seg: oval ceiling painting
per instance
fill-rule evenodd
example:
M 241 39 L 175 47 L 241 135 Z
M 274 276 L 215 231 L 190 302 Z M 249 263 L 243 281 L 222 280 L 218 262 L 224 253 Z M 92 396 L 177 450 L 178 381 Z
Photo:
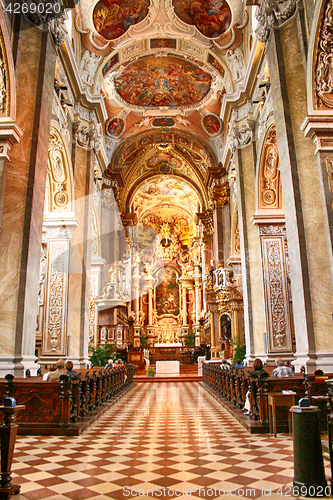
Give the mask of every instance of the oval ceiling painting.
M 148 15 L 148 8 L 150 4 L 150 0 L 100 0 L 96 5 L 93 12 L 93 23 L 98 33 L 108 40 L 114 40 L 122 35 L 132 26 L 142 21 Z
M 206 72 L 191 62 L 185 60 L 175 56 L 168 56 L 161 58 L 157 58 L 153 56 L 149 56 L 138 61 L 128 66 L 114 81 L 116 90 L 123 99 L 128 103 L 135 106 L 152 107 L 166 106 L 170 107 L 189 106 L 194 105 L 201 101 L 209 92 L 211 84 L 211 76 Z
M 205 36 L 209 38 L 217 38 L 223 33 L 227 31 L 231 23 L 231 10 L 228 4 L 225 0 L 173 0 L 173 4 L 176 14 L 181 20 L 187 24 L 196 26 L 199 31 Z
M 206 131 L 209 135 L 215 135 L 219 133 L 222 127 L 221 120 L 217 116 L 213 114 L 209 114 L 204 117 L 202 121 L 204 127 Z
M 107 120 L 105 128 L 106 132 L 106 134 L 110 137 L 117 138 L 121 136 L 124 130 L 124 125 L 125 127 L 124 121 L 120 118 L 112 118 L 112 117 Z

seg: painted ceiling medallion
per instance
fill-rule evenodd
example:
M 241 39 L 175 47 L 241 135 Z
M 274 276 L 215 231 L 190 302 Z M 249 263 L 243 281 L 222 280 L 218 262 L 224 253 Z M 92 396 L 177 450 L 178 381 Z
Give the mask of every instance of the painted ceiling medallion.
M 148 15 L 148 8 L 150 4 L 150 0 L 100 0 L 96 5 L 93 12 L 93 23 L 98 33 L 108 40 L 113 40 L 118 38 L 122 35 L 132 26 L 142 21 Z
M 202 122 L 203 126 L 205 130 L 210 136 L 214 136 L 218 134 L 221 131 L 222 125 L 221 121 L 217 115 L 213 114 L 210 114 L 203 117 Z
M 209 38 L 216 38 L 228 30 L 231 24 L 231 10 L 228 4 L 225 0 L 173 0 L 173 5 L 177 16 L 186 24 L 193 25 L 205 36 Z
M 209 74 L 191 62 L 185 60 L 175 56 L 169 55 L 159 58 L 153 56 L 149 56 L 138 61 L 128 66 L 114 81 L 115 87 L 120 96 L 128 103 L 132 105 L 144 107 L 156 107 L 165 106 L 169 107 L 190 106 L 198 103 L 207 95 L 210 89 L 212 79 Z

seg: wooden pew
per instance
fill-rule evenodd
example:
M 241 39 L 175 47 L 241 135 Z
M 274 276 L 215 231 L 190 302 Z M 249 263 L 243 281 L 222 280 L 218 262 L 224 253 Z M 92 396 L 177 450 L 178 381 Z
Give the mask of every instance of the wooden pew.
M 251 408 L 250 417 L 255 420 L 259 420 L 262 425 L 268 426 L 269 413 L 268 412 L 268 394 L 274 392 L 281 392 L 284 390 L 289 390 L 296 393 L 296 401 L 303 397 L 309 397 L 313 404 L 319 401 L 318 396 L 326 396 L 326 387 L 325 380 L 316 378 L 314 374 L 305 374 L 305 369 L 298 373 L 293 377 L 287 377 L 281 378 L 268 376 L 268 378 L 251 378 L 250 373 L 252 369 L 247 367 L 243 370 L 227 370 L 221 369 L 220 363 L 203 363 L 203 382 L 208 385 L 236 407 L 242 409 L 245 403 L 246 394 L 250 391 L 250 402 Z M 323 408 L 322 428 L 325 428 L 326 413 Z M 274 366 L 269 366 L 264 368 L 271 376 Z M 326 374 L 330 379 L 333 374 Z M 283 412 L 283 408 L 281 411 L 281 421 Z
M 124 366 L 110 370 L 99 369 L 77 370 L 82 375 L 80 379 L 71 381 L 66 375 L 62 375 L 60 382 L 51 382 L 43 381 L 41 377 L 15 378 L 11 375 L 7 375 L 4 379 L 0 379 L 0 400 L 7 396 L 14 396 L 18 404 L 25 405 L 25 409 L 19 413 L 17 420 L 19 427 L 19 434 L 48 435 L 76 435 L 89 425 L 92 418 L 96 418 L 99 411 L 104 411 L 109 403 L 122 391 L 133 383 L 134 366 L 130 365 L 125 368 Z

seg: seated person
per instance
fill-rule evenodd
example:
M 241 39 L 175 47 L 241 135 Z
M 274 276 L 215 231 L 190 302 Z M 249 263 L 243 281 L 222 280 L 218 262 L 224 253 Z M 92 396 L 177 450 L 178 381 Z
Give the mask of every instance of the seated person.
M 47 380 L 49 382 L 56 382 L 60 381 L 60 376 L 66 374 L 65 365 L 65 363 L 63 359 L 59 359 L 56 364 L 56 369 L 54 372 L 50 372 L 48 375 Z
M 112 369 L 113 367 L 113 359 L 109 359 L 107 364 L 105 365 L 105 369 Z
M 230 368 L 230 366 L 226 359 L 223 359 L 221 363 L 221 369 L 224 370 L 229 370 Z
M 74 365 L 72 361 L 68 360 L 67 360 L 65 364 L 65 367 L 67 371 L 66 373 L 68 377 L 72 380 L 76 380 L 80 379 L 81 375 L 76 371 L 73 370 Z
M 263 363 L 261 359 L 259 358 L 257 358 L 253 361 L 253 365 L 254 371 L 250 373 L 251 378 L 258 378 L 265 377 L 269 377 L 269 375 L 264 369 Z
M 294 376 L 294 372 L 292 368 L 288 366 L 286 366 L 281 358 L 277 358 L 275 362 L 277 366 L 277 368 L 272 371 L 272 377 L 290 377 Z
M 250 372 L 250 376 L 252 379 L 261 378 L 265 378 L 269 377 L 268 371 L 267 373 L 264 369 L 264 367 L 261 358 L 257 358 L 253 361 L 253 365 L 254 371 Z M 249 389 L 246 394 L 246 396 L 243 411 L 246 414 L 250 414 L 251 410 L 251 405 L 250 398 L 251 392 Z
M 122 365 L 125 369 L 125 376 L 124 380 L 126 383 L 127 377 L 127 370 L 123 361 L 124 360 L 118 359 L 117 359 L 115 363 L 116 367 L 121 367 Z
M 324 380 L 328 379 L 328 376 L 324 374 L 323 370 L 319 369 L 318 369 L 314 371 L 315 379 L 317 381 L 322 380 Z
M 244 367 L 240 359 L 236 359 L 236 362 L 234 366 L 233 365 L 233 369 L 244 369 Z
M 45 381 L 46 381 L 50 372 L 52 372 L 56 371 L 57 367 L 56 363 L 54 363 L 50 365 L 50 371 L 45 373 L 44 372 L 43 379 Z

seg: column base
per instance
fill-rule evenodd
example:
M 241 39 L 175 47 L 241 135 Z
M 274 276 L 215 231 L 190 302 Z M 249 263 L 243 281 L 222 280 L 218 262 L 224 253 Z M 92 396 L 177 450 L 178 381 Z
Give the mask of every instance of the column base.
M 29 356 L 17 357 L 9 355 L 1 355 L 0 366 L 0 378 L 4 378 L 5 374 L 11 374 L 18 378 L 24 378 L 27 374 L 27 370 L 30 370 L 30 376 L 37 376 L 37 372 L 40 367 L 40 365 L 35 361 L 39 360 L 34 356 Z
M 296 352 L 294 355 L 296 359 L 293 362 L 294 367 L 296 372 L 299 372 L 301 367 L 303 366 L 306 368 L 306 372 L 309 373 L 314 373 L 314 372 L 317 368 L 321 368 L 318 365 L 317 354 L 313 353 L 303 352 Z

